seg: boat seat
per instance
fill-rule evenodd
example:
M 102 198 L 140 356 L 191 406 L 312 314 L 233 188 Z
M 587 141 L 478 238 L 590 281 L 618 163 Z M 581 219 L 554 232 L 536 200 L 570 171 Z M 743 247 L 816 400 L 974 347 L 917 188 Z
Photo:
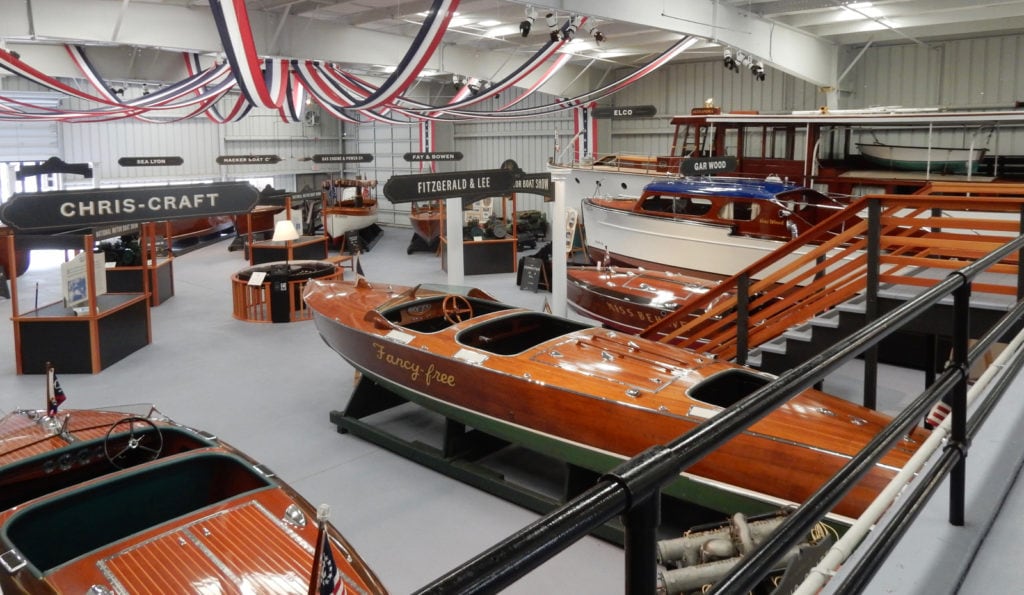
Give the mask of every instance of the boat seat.
M 237 457 L 213 453 L 197 453 L 186 458 L 150 465 L 139 470 L 130 469 L 105 481 L 27 506 L 13 515 L 2 530 L 3 535 L 38 572 L 45 573 L 68 561 L 143 531 L 250 491 L 272 486 L 270 481 L 255 471 L 252 466 Z

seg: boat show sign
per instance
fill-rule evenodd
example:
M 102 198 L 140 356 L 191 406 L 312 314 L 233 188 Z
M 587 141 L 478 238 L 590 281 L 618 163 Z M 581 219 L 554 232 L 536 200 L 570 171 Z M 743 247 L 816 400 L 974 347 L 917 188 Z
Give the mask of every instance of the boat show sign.
M 239 165 L 262 164 L 276 164 L 282 160 L 278 155 L 221 155 L 216 158 L 216 162 L 221 165 Z
M 259 194 L 256 188 L 246 181 L 187 185 L 43 192 L 39 193 L 17 193 L 11 196 L 0 211 L 0 220 L 19 231 L 48 231 L 72 228 L 88 228 L 135 222 L 146 222 L 207 217 L 248 212 L 256 205 Z
M 437 161 L 461 161 L 463 158 L 463 153 L 456 151 L 451 152 L 408 152 L 403 155 L 403 159 L 408 162 Z
M 360 163 L 373 161 L 373 155 L 369 154 L 315 154 L 310 159 L 315 163 Z
M 551 181 L 551 177 L 550 173 L 536 173 L 532 174 L 521 172 L 516 172 L 516 176 L 512 191 L 518 193 L 541 195 L 547 199 L 554 199 L 554 189 Z
M 167 166 L 179 166 L 183 165 L 183 158 L 179 156 L 161 156 L 157 157 L 122 157 L 118 159 L 118 164 L 123 167 Z
M 737 161 L 736 157 L 729 155 L 721 156 L 693 158 L 682 159 L 680 166 L 680 173 L 685 176 L 696 176 L 709 175 L 734 171 L 737 166 Z
M 656 106 L 652 105 L 639 105 L 635 106 L 609 107 L 595 107 L 592 112 L 594 118 L 623 119 L 630 119 L 649 118 L 655 116 L 657 112 Z
M 506 169 L 494 169 L 432 174 L 392 176 L 383 186 L 383 193 L 392 203 L 399 204 L 427 200 L 497 196 L 505 195 L 514 191 L 516 173 Z

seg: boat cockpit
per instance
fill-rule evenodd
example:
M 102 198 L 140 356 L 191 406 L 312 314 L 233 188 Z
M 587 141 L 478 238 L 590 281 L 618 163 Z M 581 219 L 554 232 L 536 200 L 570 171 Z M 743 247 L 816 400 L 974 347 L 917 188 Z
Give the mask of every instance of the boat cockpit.
M 589 325 L 538 312 L 525 311 L 520 313 L 500 317 L 485 321 L 459 332 L 455 339 L 458 343 L 497 355 L 511 355 L 522 352 L 542 343 L 567 334 L 589 328 Z
M 476 296 L 457 293 L 450 293 L 442 295 L 431 295 L 379 310 L 382 317 L 389 322 L 409 330 L 422 333 L 432 333 L 440 331 L 452 325 L 481 315 L 513 309 L 513 307 Z

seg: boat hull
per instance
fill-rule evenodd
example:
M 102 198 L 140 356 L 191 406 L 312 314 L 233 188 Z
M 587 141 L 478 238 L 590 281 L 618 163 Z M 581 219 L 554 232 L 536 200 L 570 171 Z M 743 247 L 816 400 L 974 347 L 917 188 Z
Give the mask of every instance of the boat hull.
M 323 208 L 324 225 L 326 233 L 333 238 L 341 238 L 348 232 L 360 230 L 377 223 L 377 205 L 375 201 L 370 204 L 360 206 L 342 204 Z
M 714 283 L 700 278 L 687 276 L 676 273 L 612 267 L 570 267 L 567 271 L 567 305 L 576 313 L 598 321 L 604 326 L 636 335 L 689 302 L 702 296 Z M 667 331 L 682 326 L 687 320 L 680 320 Z
M 626 266 L 687 273 L 705 279 L 720 280 L 731 276 L 778 249 L 784 243 L 779 240 L 736 235 L 729 226 L 644 215 L 625 210 L 604 207 L 591 200 L 584 200 L 583 213 L 589 257 L 596 262 Z M 762 273 L 768 274 L 787 264 L 789 260 L 784 260 Z
M 983 148 L 972 149 L 964 148 L 906 146 L 878 144 L 858 144 L 861 154 L 870 161 L 887 168 L 908 171 L 928 171 L 952 174 L 963 174 L 976 171 L 979 163 L 988 150 Z
M 463 326 L 420 334 L 384 324 L 370 312 L 395 294 L 360 290 L 355 283 L 324 283 L 313 281 L 307 288 L 305 297 L 324 341 L 367 377 L 410 400 L 475 427 L 484 426 L 501 437 L 592 468 L 631 457 L 654 445 L 668 443 L 710 418 L 721 409 L 682 398 L 676 401 L 675 383 L 694 381 L 736 367 L 708 361 L 691 352 L 593 327 L 575 331 L 532 348 L 506 355 L 482 352 L 454 339 Z M 794 399 L 777 421 L 761 421 L 686 471 L 693 477 L 679 491 L 692 491 L 695 482 L 769 505 L 803 502 L 887 421 L 885 417 L 839 399 L 811 391 Z M 885 465 L 872 470 L 835 510 L 838 515 L 857 516 L 909 454 L 893 452 Z M 609 373 L 605 354 L 620 348 L 633 354 L 625 356 L 638 368 Z M 488 321 L 529 319 L 538 314 L 516 311 L 487 314 Z M 782 437 L 790 423 L 819 426 Z M 627 399 L 623 394 L 635 390 L 637 396 Z M 544 324 L 558 324 L 552 316 Z

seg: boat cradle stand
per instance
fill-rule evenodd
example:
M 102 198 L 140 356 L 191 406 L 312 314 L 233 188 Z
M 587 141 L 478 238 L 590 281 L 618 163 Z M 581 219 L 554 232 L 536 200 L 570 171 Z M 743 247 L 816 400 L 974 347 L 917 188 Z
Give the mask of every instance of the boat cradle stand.
M 566 461 L 557 460 L 549 453 L 539 453 L 466 426 L 458 421 L 444 417 L 440 448 L 415 440 L 409 440 L 370 422 L 366 418 L 408 403 L 404 398 L 364 376 L 360 376 L 344 411 L 332 410 L 329 417 L 339 433 L 349 433 L 459 481 L 540 514 L 545 514 L 559 507 L 595 484 L 601 474 Z M 668 535 L 674 535 L 695 525 L 727 518 L 726 514 L 662 494 L 661 529 Z M 506 449 L 516 449 L 515 453 L 529 460 L 522 471 L 528 476 L 561 477 L 561 487 L 557 490 L 507 475 L 506 471 L 520 472 L 519 465 L 514 469 L 495 469 L 482 459 Z M 621 546 L 624 542 L 624 528 L 616 518 L 594 531 L 593 536 Z

